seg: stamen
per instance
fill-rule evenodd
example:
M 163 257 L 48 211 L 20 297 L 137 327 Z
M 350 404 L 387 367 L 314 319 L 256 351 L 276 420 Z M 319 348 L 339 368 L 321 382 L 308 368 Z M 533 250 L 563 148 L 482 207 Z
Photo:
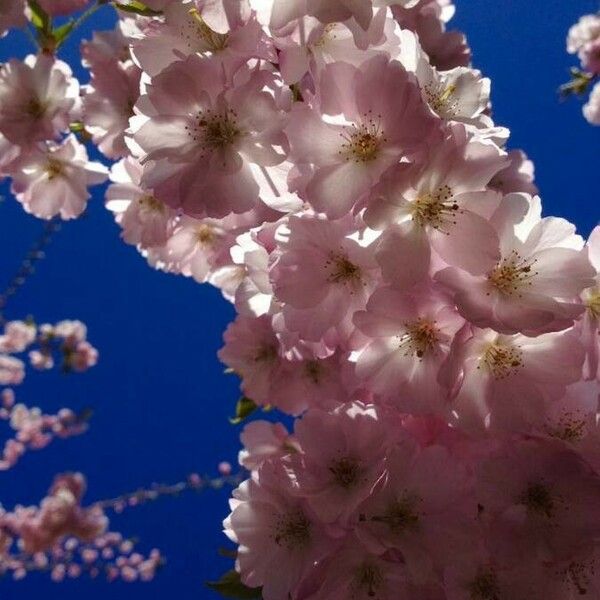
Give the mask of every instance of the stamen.
M 454 217 L 459 209 L 458 204 L 453 201 L 453 193 L 451 187 L 444 185 L 432 192 L 427 192 L 420 195 L 412 204 L 412 217 L 415 223 L 421 227 L 430 226 L 448 235 L 449 231 L 444 231 L 444 227 L 448 225 L 455 225 L 456 221 Z
M 284 515 L 280 515 L 275 524 L 274 540 L 277 545 L 282 546 L 289 550 L 301 549 L 305 547 L 309 544 L 311 537 L 311 523 L 299 508 L 298 510 Z
M 345 157 L 347 161 L 353 161 L 357 163 L 367 163 L 373 161 L 378 157 L 381 147 L 387 140 L 380 127 L 381 115 L 378 115 L 377 121 L 372 118 L 370 110 L 369 113 L 365 114 L 363 122 L 358 125 L 354 124 L 350 127 L 350 131 L 340 134 L 345 141 L 341 146 L 339 154 Z
M 199 111 L 197 115 L 197 119 L 194 125 L 185 127 L 193 141 L 199 143 L 202 155 L 207 151 L 211 152 L 217 150 L 222 150 L 233 145 L 242 133 L 237 124 L 237 115 L 235 111 L 228 109 L 223 112 L 214 112 L 211 110 Z
M 427 101 L 434 112 L 445 118 L 452 118 L 458 114 L 459 106 L 458 99 L 454 96 L 457 89 L 456 84 L 451 84 L 445 87 L 428 84 L 424 89 Z
M 404 334 L 397 336 L 399 340 L 399 349 L 405 349 L 405 356 L 415 355 L 420 359 L 427 353 L 434 348 L 438 340 L 438 335 L 439 331 L 435 323 L 424 319 L 418 319 L 417 321 L 404 324 L 405 330 Z
M 46 165 L 45 170 L 48 175 L 48 180 L 52 180 L 64 174 L 64 165 L 59 161 L 50 157 Z
M 600 291 L 594 291 L 585 301 L 585 305 L 587 310 L 590 314 L 592 318 L 596 319 L 600 319 Z
M 352 488 L 357 483 L 360 473 L 359 463 L 355 459 L 348 457 L 344 457 L 333 461 L 329 469 L 333 476 L 335 483 L 340 486 L 347 489 Z
M 479 370 L 482 362 L 496 379 L 503 379 L 518 372 L 524 365 L 522 358 L 522 352 L 516 347 L 492 344 L 485 352 L 478 367 Z
M 531 270 L 536 261 L 531 261 L 522 258 L 518 252 L 513 250 L 508 257 L 503 259 L 488 275 L 488 280 L 492 286 L 504 296 L 510 296 L 522 289 L 525 286 L 531 286 L 533 277 L 539 272 Z
M 153 196 L 149 194 L 141 196 L 138 200 L 138 203 L 142 209 L 146 209 L 150 211 L 161 212 L 162 214 L 165 210 L 164 204 Z
M 580 440 L 584 437 L 586 429 L 586 421 L 569 412 L 565 412 L 560 418 L 557 423 L 552 424 L 548 424 L 545 428 L 547 432 L 550 436 L 561 440 L 570 443 L 576 442 Z
M 325 264 L 326 269 L 329 273 L 327 279 L 330 283 L 355 285 L 361 283 L 362 279 L 362 275 L 360 267 L 352 263 L 345 254 L 339 253 L 331 253 Z
M 365 590 L 368 598 L 374 598 L 377 593 L 377 589 L 381 587 L 384 582 L 384 578 L 379 567 L 374 564 L 369 562 L 366 562 L 359 566 L 352 583 L 351 588 L 354 591 L 362 594 Z M 353 593 L 352 598 L 357 597 L 357 594 Z
M 545 517 L 549 519 L 552 518 L 555 508 L 555 501 L 549 488 L 542 483 L 536 483 L 529 486 L 521 498 L 521 502 L 527 507 L 528 511 Z
M 32 97 L 24 106 L 24 110 L 25 114 L 37 120 L 43 117 L 46 111 L 46 105 L 40 101 L 37 97 Z
M 272 345 L 267 345 L 265 344 L 259 348 L 254 356 L 254 362 L 264 362 L 269 363 L 276 359 L 278 353 L 276 347 Z
M 493 572 L 485 572 L 485 571 L 478 574 L 476 578 L 467 586 L 468 591 L 470 595 L 470 600 L 500 600 L 500 592 L 496 577 Z
M 208 26 L 198 10 L 199 9 L 193 8 L 189 10 L 189 12 L 197 29 L 197 33 L 207 45 L 209 50 L 215 53 L 219 52 L 227 48 L 229 39 L 229 34 L 222 34 L 213 30 Z
M 313 384 L 317 385 L 320 383 L 322 374 L 322 368 L 320 364 L 317 360 L 310 360 L 305 363 L 303 369 L 306 376 L 311 380 Z
M 211 246 L 215 241 L 217 237 L 216 233 L 213 227 L 206 224 L 202 224 L 197 228 L 196 232 L 196 236 L 199 243 L 204 246 Z
M 419 520 L 419 515 L 416 509 L 417 498 L 405 494 L 403 497 L 397 500 L 390 505 L 385 513 L 381 516 L 372 516 L 370 521 L 382 523 L 388 526 L 392 533 L 397 534 L 407 530 L 413 530 L 418 526 Z

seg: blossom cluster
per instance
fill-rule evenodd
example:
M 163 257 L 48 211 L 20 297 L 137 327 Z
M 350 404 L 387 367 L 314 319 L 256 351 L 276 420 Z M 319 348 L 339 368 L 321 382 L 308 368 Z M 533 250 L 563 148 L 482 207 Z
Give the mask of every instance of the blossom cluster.
M 113 161 L 106 198 L 127 243 L 136 246 L 151 266 L 218 286 L 238 311 L 218 356 L 239 378 L 248 402 L 298 417 L 292 435 L 281 425 L 255 421 L 243 431 L 240 461 L 252 474 L 234 493 L 225 532 L 238 546 L 236 568 L 244 585 L 261 588 L 264 600 L 387 599 L 400 597 L 437 600 L 561 599 L 600 592 L 597 576 L 600 481 L 600 441 L 597 436 L 600 296 L 600 227 L 585 241 L 565 219 L 543 216 L 532 164 L 521 150 L 508 149 L 509 131 L 491 119 L 490 81 L 470 64 L 470 52 L 463 35 L 446 29 L 454 8 L 450 0 L 155 0 L 122 5 L 116 28 L 82 43 L 82 57 L 92 79 L 82 87 L 51 53 L 5 64 L 0 71 L 1 173 L 11 177 L 16 197 L 36 216 L 72 218 L 84 210 L 88 187 L 104 176 L 74 135 L 57 142 L 69 127 Z M 572 37 L 582 50 L 597 37 L 590 27 Z
M 572 92 L 583 95 L 593 83 L 588 102 L 583 106 L 583 113 L 588 122 L 594 125 L 600 125 L 600 82 L 596 80 L 600 75 L 600 12 L 583 16 L 569 31 L 567 39 L 567 52 L 578 55 L 581 65 L 581 69 L 572 69 L 572 81 L 561 88 L 568 93 Z
M 96 504 L 83 508 L 81 503 L 85 490 L 85 480 L 80 473 L 68 473 L 56 477 L 50 490 L 39 506 L 18 506 L 10 512 L 0 509 L 0 576 L 10 572 L 15 579 L 21 579 L 32 571 L 48 571 L 53 581 L 62 581 L 65 577 L 76 578 L 85 573 L 93 578 L 103 575 L 110 581 L 121 579 L 129 582 L 139 580 L 150 581 L 163 562 L 158 550 L 154 550 L 146 557 L 134 551 L 134 544 L 118 533 L 107 531 L 108 520 L 102 508 Z
M 38 370 L 47 370 L 53 367 L 57 356 L 61 358 L 61 367 L 64 372 L 74 371 L 83 372 L 95 365 L 98 358 L 98 351 L 87 341 L 87 327 L 80 321 L 64 320 L 55 325 L 43 324 L 38 327 L 32 321 L 11 321 L 5 324 L 4 332 L 0 337 L 0 386 L 12 386 L 21 384 L 25 376 L 25 362 L 14 355 L 23 353 L 29 349 L 28 355 L 31 366 Z M 13 467 L 27 450 L 37 450 L 47 447 L 55 438 L 66 438 L 86 432 L 89 414 L 85 411 L 80 414 L 64 407 L 55 414 L 44 414 L 40 407 L 29 407 L 22 403 L 16 403 L 14 391 L 9 387 L 4 387 L 0 393 L 0 421 L 7 422 L 15 434 L 5 442 L 0 458 L 0 471 L 7 470 Z
M 81 321 L 65 320 L 52 325 L 46 323 L 39 326 L 30 321 L 11 321 L 5 324 L 4 332 L 0 337 L 0 385 L 19 385 L 25 377 L 25 361 L 13 355 L 23 353 L 29 349 L 28 356 L 30 365 L 37 370 L 47 370 L 53 368 L 58 357 L 62 371 L 83 372 L 97 364 L 98 352 L 87 339 L 87 328 Z

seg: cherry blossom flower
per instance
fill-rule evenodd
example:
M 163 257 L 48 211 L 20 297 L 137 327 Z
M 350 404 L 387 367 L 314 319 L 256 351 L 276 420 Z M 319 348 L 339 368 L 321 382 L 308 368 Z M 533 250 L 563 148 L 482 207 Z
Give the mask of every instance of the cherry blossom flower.
M 231 75 L 250 58 L 261 58 L 276 63 L 276 56 L 270 42 L 265 36 L 260 25 L 251 14 L 246 0 L 234 3 L 221 0 L 217 2 L 201 0 L 187 3 L 171 2 L 165 8 L 163 21 L 150 23 L 137 38 L 132 45 L 133 56 L 142 69 L 151 76 L 156 76 L 168 66 L 183 57 L 195 54 L 209 55 Z
M 534 338 L 518 334 L 512 336 L 500 335 L 490 330 L 478 330 L 464 340 L 456 338 L 447 368 L 454 373 L 455 389 L 452 407 L 457 419 L 458 426 L 467 429 L 498 428 L 510 431 L 526 430 L 535 426 L 541 427 L 547 418 L 551 406 L 563 396 L 568 385 L 580 380 L 583 361 L 583 350 L 578 338 L 573 332 L 544 334 Z
M 379 288 L 370 298 L 365 311 L 356 313 L 354 317 L 355 324 L 371 340 L 356 358 L 356 374 L 359 381 L 364 381 L 370 389 L 390 400 L 405 412 L 420 413 L 437 412 L 443 415 L 448 409 L 444 393 L 437 376 L 442 363 L 448 354 L 453 337 L 465 322 L 455 310 L 448 298 L 435 289 L 419 289 L 412 293 L 404 293 L 388 288 Z
M 128 126 L 129 119 L 133 114 L 133 107 L 139 96 L 140 77 L 141 71 L 132 63 L 122 64 L 116 61 L 108 61 L 92 71 L 92 82 L 84 88 L 83 105 L 83 121 L 94 142 L 103 154 L 110 158 L 118 158 L 128 153 L 124 137 L 124 133 Z
M 294 216 L 289 218 L 289 230 L 283 245 L 284 251 L 270 272 L 276 299 L 284 303 L 283 312 L 286 326 L 308 340 L 319 341 L 331 327 L 350 333 L 353 328 L 351 322 L 353 312 L 363 308 L 377 278 L 378 270 L 370 250 L 352 238 L 354 223 L 352 219 L 337 221 L 327 221 L 319 218 Z
M 600 480 L 580 458 L 577 454 L 552 441 L 527 440 L 513 445 L 510 450 L 504 447 L 501 455 L 491 456 L 482 466 L 478 474 L 477 495 L 485 525 L 489 528 L 488 542 L 493 555 L 507 564 L 518 564 L 522 557 L 537 561 L 548 561 L 566 559 L 590 547 L 600 523 L 596 509 L 600 492 Z
M 466 473 L 442 446 L 430 446 L 421 450 L 416 449 L 409 444 L 405 444 L 393 450 L 387 458 L 388 477 L 385 486 L 371 497 L 362 508 L 363 514 L 356 534 L 373 553 L 382 554 L 385 549 L 397 549 L 401 551 L 410 577 L 415 583 L 422 584 L 434 581 L 434 570 L 451 556 L 456 560 L 467 554 L 475 532 L 475 508 L 472 500 L 466 498 Z
M 336 521 L 344 522 L 348 520 L 360 504 L 370 496 L 374 488 L 385 473 L 385 458 L 387 449 L 386 432 L 375 407 L 357 403 L 342 406 L 330 414 L 311 409 L 295 425 L 295 435 L 302 449 L 302 454 L 293 458 L 292 465 L 298 484 L 300 492 L 316 515 L 325 523 Z
M 292 157 L 298 162 L 313 165 L 313 173 L 306 187 L 306 198 L 314 208 L 332 218 L 342 217 L 376 184 L 383 173 L 391 166 L 405 160 L 420 149 L 432 133 L 435 123 L 434 119 L 428 116 L 416 83 L 397 61 L 390 61 L 384 56 L 377 56 L 356 67 L 339 62 L 328 65 L 322 70 L 320 84 L 320 106 L 312 109 L 304 105 L 293 110 L 286 131 L 290 139 Z M 380 90 L 378 94 L 371 93 L 375 86 Z M 315 138 L 320 140 L 319 146 L 314 144 Z M 328 115 L 336 115 L 335 119 L 329 119 Z
M 406 7 L 397 4 L 392 6 L 393 15 L 403 30 L 407 29 L 417 34 L 420 43 L 429 58 L 430 63 L 438 69 L 444 71 L 461 66 L 468 66 L 471 59 L 471 52 L 464 35 L 459 32 L 446 30 L 446 24 L 454 14 L 455 8 L 452 2 L 448 0 L 422 0 L 416 4 L 410 3 Z
M 73 77 L 70 67 L 65 63 L 44 54 L 36 56 L 28 56 L 23 62 L 13 59 L 3 64 L 0 70 L 0 132 L 12 143 L 26 147 L 33 142 L 56 139 L 60 133 L 68 129 L 70 121 L 70 112 L 75 106 L 79 91 L 78 81 Z
M 322 583 L 318 592 L 309 596 L 309 600 L 344 600 L 351 598 L 358 600 L 367 600 L 374 598 L 389 600 L 408 593 L 406 589 L 407 577 L 401 561 L 391 556 L 378 556 L 366 550 L 359 540 L 351 536 L 343 547 L 326 563 L 319 569 Z
M 281 466 L 267 462 L 260 468 L 256 479 L 247 480 L 234 493 L 234 498 L 231 502 L 232 513 L 224 522 L 225 531 L 229 538 L 239 545 L 236 564 L 242 575 L 242 582 L 251 587 L 263 587 L 262 593 L 265 600 L 278 600 L 292 593 L 315 562 L 327 554 L 336 542 L 328 538 L 305 502 L 291 493 L 291 483 Z
M 13 174 L 12 191 L 27 211 L 40 218 L 49 219 L 57 215 L 66 220 L 78 217 L 85 209 L 87 201 L 91 196 L 87 186 L 98 185 L 107 179 L 108 170 L 99 163 L 89 161 L 86 149 L 72 134 L 59 145 L 35 149 L 18 163 L 18 168 Z
M 142 96 L 137 105 L 138 116 L 131 118 L 135 142 L 143 149 L 142 163 L 144 167 L 142 185 L 153 189 L 155 196 L 172 206 L 179 207 L 192 216 L 222 217 L 232 212 L 241 213 L 250 210 L 258 200 L 259 189 L 249 165 L 253 162 L 263 169 L 279 164 L 284 160 L 287 141 L 283 132 L 285 117 L 277 108 L 271 95 L 263 89 L 273 83 L 273 75 L 267 71 L 238 72 L 238 84 L 229 89 L 223 90 L 219 67 L 215 62 L 193 56 L 184 61 L 176 62 L 153 79 L 147 95 Z
M 248 423 L 244 428 L 240 437 L 244 448 L 239 453 L 239 464 L 250 470 L 256 470 L 267 460 L 284 456 L 300 451 L 300 447 L 296 438 L 290 434 L 282 424 L 259 420 Z
M 498 237 L 493 227 L 480 210 L 495 200 L 484 190 L 492 177 L 507 163 L 493 144 L 470 140 L 462 125 L 451 128 L 444 143 L 433 151 L 425 166 L 409 167 L 402 165 L 388 172 L 380 184 L 373 189 L 365 215 L 365 220 L 371 227 L 386 230 L 378 242 L 376 255 L 385 279 L 399 287 L 408 287 L 425 279 L 429 273 L 433 248 L 445 262 L 475 274 L 483 274 L 489 269 L 486 261 L 495 262 L 500 258 Z M 405 255 L 405 260 L 398 262 L 399 255 Z
M 535 335 L 547 331 L 559 331 L 569 326 L 583 311 L 583 307 L 572 299 L 591 283 L 595 272 L 582 249 L 583 241 L 574 233 L 574 226 L 561 219 L 532 217 L 523 221 L 525 213 L 533 214 L 538 204 L 525 195 L 511 194 L 503 199 L 490 220 L 496 224 L 502 258 L 494 264 L 480 255 L 482 275 L 475 276 L 455 268 L 446 268 L 435 277 L 455 292 L 455 300 L 462 315 L 472 323 L 480 327 L 490 327 L 501 333 L 509 334 L 518 332 Z M 521 220 L 523 224 L 518 236 L 514 228 Z
M 147 248 L 155 246 L 163 246 L 169 238 L 174 224 L 175 212 L 139 186 L 143 168 L 135 159 L 128 157 L 113 165 L 110 172 L 110 177 L 112 184 L 108 187 L 105 198 L 107 208 L 114 213 L 115 218 L 123 230 L 122 237 L 127 243 Z

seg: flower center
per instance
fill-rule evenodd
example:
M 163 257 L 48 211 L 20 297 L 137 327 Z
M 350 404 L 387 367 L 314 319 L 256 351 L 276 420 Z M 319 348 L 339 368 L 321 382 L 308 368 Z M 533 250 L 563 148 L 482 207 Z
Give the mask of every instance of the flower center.
M 443 231 L 443 226 L 457 224 L 453 217 L 459 209 L 458 203 L 452 201 L 453 195 L 452 189 L 448 185 L 443 185 L 433 192 L 429 192 L 419 195 L 412 205 L 412 218 L 417 225 L 423 227 L 428 225 L 438 230 Z
M 311 537 L 311 523 L 300 509 L 280 516 L 275 524 L 274 540 L 277 545 L 282 546 L 289 550 L 300 549 L 306 547 L 310 541 Z
M 508 346 L 504 346 L 492 344 L 485 352 L 482 358 L 482 361 L 496 379 L 503 379 L 517 372 L 523 367 L 522 352 L 517 348 Z
M 406 330 L 404 334 L 399 336 L 399 349 L 405 349 L 405 356 L 414 355 L 421 358 L 437 344 L 439 331 L 434 322 L 424 319 L 420 319 L 412 323 L 405 323 Z
M 384 515 L 371 517 L 371 521 L 383 523 L 388 526 L 392 533 L 397 534 L 407 530 L 415 529 L 419 522 L 419 516 L 416 509 L 417 499 L 410 496 L 406 495 L 390 504 Z
M 52 180 L 60 176 L 64 175 L 65 170 L 64 169 L 64 165 L 59 161 L 55 159 L 50 158 L 46 165 L 45 170 L 48 176 L 48 180 Z
M 254 362 L 264 362 L 268 363 L 274 361 L 277 356 L 277 349 L 275 346 L 266 344 L 260 347 L 259 347 L 254 356 Z
M 341 147 L 339 154 L 345 157 L 347 161 L 353 161 L 357 163 L 367 163 L 373 161 L 378 157 L 382 144 L 387 141 L 382 131 L 378 122 L 373 119 L 370 113 L 364 115 L 364 121 L 358 125 L 354 124 L 349 128 L 350 130 L 341 134 L 341 137 L 345 140 Z M 378 116 L 379 121 L 382 116 Z
M 457 87 L 454 83 L 447 86 L 430 84 L 425 86 L 425 93 L 428 103 L 433 111 L 439 115 L 446 118 L 452 118 L 458 113 L 459 103 L 455 95 Z
M 329 471 L 332 473 L 335 483 L 340 486 L 347 489 L 352 487 L 357 483 L 360 472 L 359 462 L 354 459 L 349 457 L 343 457 L 343 458 L 335 460 L 330 464 Z
M 593 561 L 587 564 L 582 562 L 572 562 L 565 570 L 563 574 L 567 580 L 575 589 L 578 595 L 583 596 L 587 595 L 589 588 L 592 583 L 592 578 L 595 573 L 595 566 Z
M 310 360 L 305 363 L 303 368 L 305 376 L 311 380 L 313 384 L 318 385 L 320 382 L 323 370 L 320 364 L 317 360 Z
M 521 499 L 522 503 L 527 507 L 528 511 L 548 518 L 552 518 L 555 507 L 555 502 L 550 490 L 548 487 L 541 483 L 530 484 Z
M 362 593 L 366 592 L 367 597 L 372 598 L 376 596 L 377 590 L 384 584 L 384 578 L 379 567 L 369 562 L 365 562 L 359 566 L 355 574 L 352 582 L 351 589 Z M 352 598 L 356 597 L 356 594 L 352 594 Z
M 521 257 L 519 253 L 513 250 L 508 257 L 503 259 L 488 275 L 488 280 L 493 287 L 503 295 L 510 296 L 517 292 L 524 286 L 531 286 L 533 277 L 538 273 L 531 268 L 536 261 L 529 261 Z
M 325 46 L 329 42 L 335 40 L 336 38 L 335 30 L 338 25 L 337 23 L 330 23 L 325 26 L 322 34 L 316 42 L 311 45 L 312 48 L 319 48 Z
M 148 194 L 149 195 L 144 195 L 139 198 L 138 202 L 141 208 L 145 209 L 150 211 L 163 213 L 165 209 L 164 204 L 153 196 Z
M 468 586 L 468 591 L 470 595 L 470 600 L 500 600 L 500 592 L 496 577 L 493 572 L 481 572 Z
M 235 111 L 229 109 L 224 112 L 214 112 L 210 109 L 205 111 L 199 111 L 194 125 L 185 127 L 193 141 L 199 143 L 203 154 L 206 150 L 210 151 L 221 150 L 225 149 L 233 145 L 241 134 L 240 130 L 237 123 L 237 116 Z
M 546 425 L 546 431 L 550 436 L 566 442 L 576 442 L 580 440 L 584 437 L 586 428 L 586 420 L 579 418 L 574 414 L 570 412 L 565 412 L 556 423 Z
M 362 275 L 360 267 L 352 263 L 345 254 L 341 254 L 331 253 L 326 262 L 326 268 L 329 272 L 327 279 L 330 283 L 340 284 L 344 284 L 348 283 L 352 284 L 356 284 L 360 283 L 362 279 Z
M 199 243 L 203 246 L 211 246 L 215 241 L 217 237 L 215 231 L 210 225 L 202 224 L 197 228 L 196 232 L 196 236 Z
M 42 118 L 46 112 L 46 108 L 45 104 L 40 101 L 37 97 L 33 97 L 25 104 L 24 109 L 25 114 L 31 117 L 36 120 Z
M 585 306 L 592 317 L 596 319 L 600 319 L 600 291 L 596 291 L 589 296 L 585 302 Z
M 208 50 L 215 53 L 219 52 L 227 48 L 229 39 L 229 34 L 222 34 L 215 31 L 210 28 L 196 8 L 193 8 L 188 11 L 196 28 L 196 32 L 206 45 Z

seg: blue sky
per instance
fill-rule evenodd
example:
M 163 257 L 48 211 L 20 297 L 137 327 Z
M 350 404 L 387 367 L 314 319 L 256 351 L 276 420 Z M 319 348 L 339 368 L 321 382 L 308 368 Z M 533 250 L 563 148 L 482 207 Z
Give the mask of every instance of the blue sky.
M 216 357 L 226 325 L 233 317 L 233 310 L 213 288 L 151 270 L 133 248 L 122 243 L 111 215 L 103 208 L 101 187 L 95 193 L 85 217 L 65 225 L 55 238 L 37 272 L 5 311 L 9 319 L 33 315 L 39 322 L 79 317 L 89 325 L 89 337 L 102 353 L 98 366 L 85 375 L 32 374 L 18 392 L 22 400 L 50 411 L 64 405 L 78 410 L 90 406 L 95 412 L 90 431 L 83 436 L 55 444 L 42 452 L 29 454 L 11 473 L 0 473 L 0 500 L 7 506 L 38 501 L 56 472 L 81 469 L 89 478 L 88 500 L 108 497 L 154 481 L 174 481 L 193 471 L 214 472 L 220 459 L 236 460 L 239 429 L 227 423 L 239 394 L 236 379 L 226 375 Z M 564 52 L 567 28 L 582 14 L 598 9 L 597 0 L 458 0 L 454 26 L 467 32 L 474 51 L 474 64 L 492 78 L 495 120 L 512 130 L 511 147 L 522 147 L 536 163 L 537 177 L 546 213 L 569 218 L 586 236 L 598 220 L 597 191 L 600 187 L 598 148 L 600 131 L 583 121 L 580 101 L 559 102 L 555 89 L 568 78 L 568 68 L 576 62 Z M 161 548 L 169 562 L 152 584 L 127 585 L 79 580 L 55 586 L 44 576 L 33 576 L 22 582 L 0 581 L 0 596 L 6 600 L 38 597 L 85 600 L 163 598 L 169 593 L 181 600 L 214 597 L 203 587 L 204 580 L 216 578 L 228 568 L 228 561 L 216 555 L 219 547 L 227 545 L 220 524 L 227 511 L 227 493 L 206 492 L 141 507 L 113 520 L 115 528 L 140 539 L 140 549 Z M 43 224 L 24 213 L 11 197 L 6 184 L 0 184 L 0 193 L 7 198 L 0 206 L 0 288 L 7 282 Z M 26 54 L 26 44 L 18 35 L 0 40 L 0 60 Z M 109 25 L 109 9 L 90 24 L 97 29 Z M 76 40 L 65 46 L 64 58 L 76 62 Z

